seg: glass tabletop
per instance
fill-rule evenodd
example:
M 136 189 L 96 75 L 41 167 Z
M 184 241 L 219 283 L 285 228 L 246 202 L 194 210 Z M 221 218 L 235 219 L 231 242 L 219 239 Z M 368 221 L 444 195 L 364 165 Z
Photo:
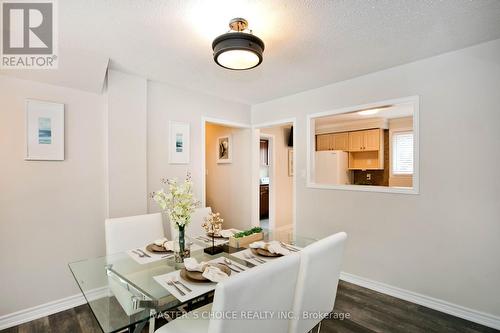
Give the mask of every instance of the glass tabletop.
M 145 264 L 139 264 L 125 252 L 106 256 L 74 262 L 69 264 L 70 269 L 100 326 L 105 333 L 117 332 L 146 321 L 155 314 L 174 309 L 184 304 L 172 295 L 168 291 L 155 281 L 153 277 L 181 269 L 183 266 L 174 262 L 173 258 L 168 258 Z M 207 261 L 222 257 L 227 257 L 241 265 L 250 267 L 255 265 L 231 255 L 246 248 L 237 249 L 224 245 L 224 252 L 214 255 L 210 255 L 200 250 L 192 251 L 190 256 L 200 261 Z M 300 247 L 304 247 L 314 242 L 315 239 L 293 235 L 291 232 L 265 232 L 263 240 L 277 240 Z M 205 248 L 210 246 L 199 240 L 191 239 L 192 242 Z

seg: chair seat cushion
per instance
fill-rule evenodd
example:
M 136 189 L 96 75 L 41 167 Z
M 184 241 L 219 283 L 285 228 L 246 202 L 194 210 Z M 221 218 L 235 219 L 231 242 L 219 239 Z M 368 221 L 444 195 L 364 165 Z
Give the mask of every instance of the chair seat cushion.
M 181 318 L 176 319 L 166 324 L 154 332 L 157 333 L 207 333 L 210 320 L 209 319 L 207 314 L 204 314 L 202 319 L 202 313 L 211 311 L 212 303 L 204 306 L 190 312 L 185 316 Z

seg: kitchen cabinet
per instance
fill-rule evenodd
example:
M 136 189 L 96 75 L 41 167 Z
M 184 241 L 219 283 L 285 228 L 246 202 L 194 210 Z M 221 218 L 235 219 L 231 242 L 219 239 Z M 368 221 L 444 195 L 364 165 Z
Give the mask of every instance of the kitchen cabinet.
M 349 132 L 348 136 L 349 144 L 349 150 L 350 152 L 357 151 L 362 151 L 364 146 L 364 131 L 357 131 L 353 132 Z
M 329 134 L 319 134 L 321 135 L 316 135 L 316 150 L 319 151 L 332 150 L 330 149 L 331 145 L 331 135 Z
M 364 151 L 376 151 L 380 150 L 381 135 L 383 134 L 383 131 L 379 129 L 374 129 L 370 130 L 364 131 Z
M 349 152 L 372 151 L 376 151 L 380 150 L 381 142 L 381 138 L 383 134 L 383 130 L 379 129 L 373 129 L 369 130 L 365 130 L 359 131 L 349 132 Z
M 265 219 L 269 217 L 269 185 L 260 185 L 260 203 L 259 207 L 260 213 L 260 219 Z
M 340 150 L 347 151 L 349 146 L 348 135 L 349 137 L 348 132 L 345 132 L 341 133 L 336 133 L 332 134 L 333 142 L 333 150 Z
M 349 170 L 377 170 L 384 169 L 384 130 L 379 128 L 373 129 L 336 133 L 320 134 L 316 135 L 316 151 L 340 150 L 349 152 Z
M 349 132 L 349 170 L 380 170 L 384 169 L 384 129 L 371 129 L 361 131 Z
M 347 151 L 349 146 L 348 143 L 348 132 L 344 132 L 340 133 L 336 133 L 322 134 L 316 135 L 316 151 L 335 150 L 342 150 Z

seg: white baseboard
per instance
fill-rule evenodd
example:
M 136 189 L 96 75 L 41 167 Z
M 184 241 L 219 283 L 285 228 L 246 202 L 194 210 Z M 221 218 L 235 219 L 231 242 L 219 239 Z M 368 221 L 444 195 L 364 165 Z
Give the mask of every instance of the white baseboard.
M 81 293 L 76 295 L 71 296 L 58 300 L 50 302 L 26 309 L 9 314 L 0 317 L 0 330 L 15 326 L 59 312 L 81 305 L 87 303 L 84 297 Z M 85 294 L 91 300 L 104 297 L 108 295 L 108 291 L 107 287 L 103 287 L 92 290 Z
M 448 302 L 389 285 L 379 282 L 354 275 L 349 273 L 341 272 L 340 277 L 341 280 L 351 283 L 407 301 L 414 303 L 467 320 L 486 326 L 496 329 L 500 329 L 500 317 L 468 308 Z

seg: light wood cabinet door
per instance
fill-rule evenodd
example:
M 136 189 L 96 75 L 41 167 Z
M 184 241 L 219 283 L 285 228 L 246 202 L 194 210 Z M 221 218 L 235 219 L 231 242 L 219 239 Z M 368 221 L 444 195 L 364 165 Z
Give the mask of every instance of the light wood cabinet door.
M 316 135 L 316 150 L 318 151 L 331 150 L 331 135 L 329 134 L 319 134 L 321 135 Z
M 363 151 L 376 151 L 380 150 L 380 136 L 381 131 L 378 129 L 371 129 L 373 130 L 368 130 L 364 131 L 364 138 Z
M 349 150 L 349 136 L 348 132 L 344 132 L 346 133 L 338 133 L 332 134 L 333 140 L 333 145 L 332 149 L 335 150 L 341 150 L 345 151 Z
M 353 132 L 349 132 L 348 135 L 349 147 L 349 151 L 361 151 L 363 150 L 364 142 L 364 132 L 366 131 L 357 131 Z

